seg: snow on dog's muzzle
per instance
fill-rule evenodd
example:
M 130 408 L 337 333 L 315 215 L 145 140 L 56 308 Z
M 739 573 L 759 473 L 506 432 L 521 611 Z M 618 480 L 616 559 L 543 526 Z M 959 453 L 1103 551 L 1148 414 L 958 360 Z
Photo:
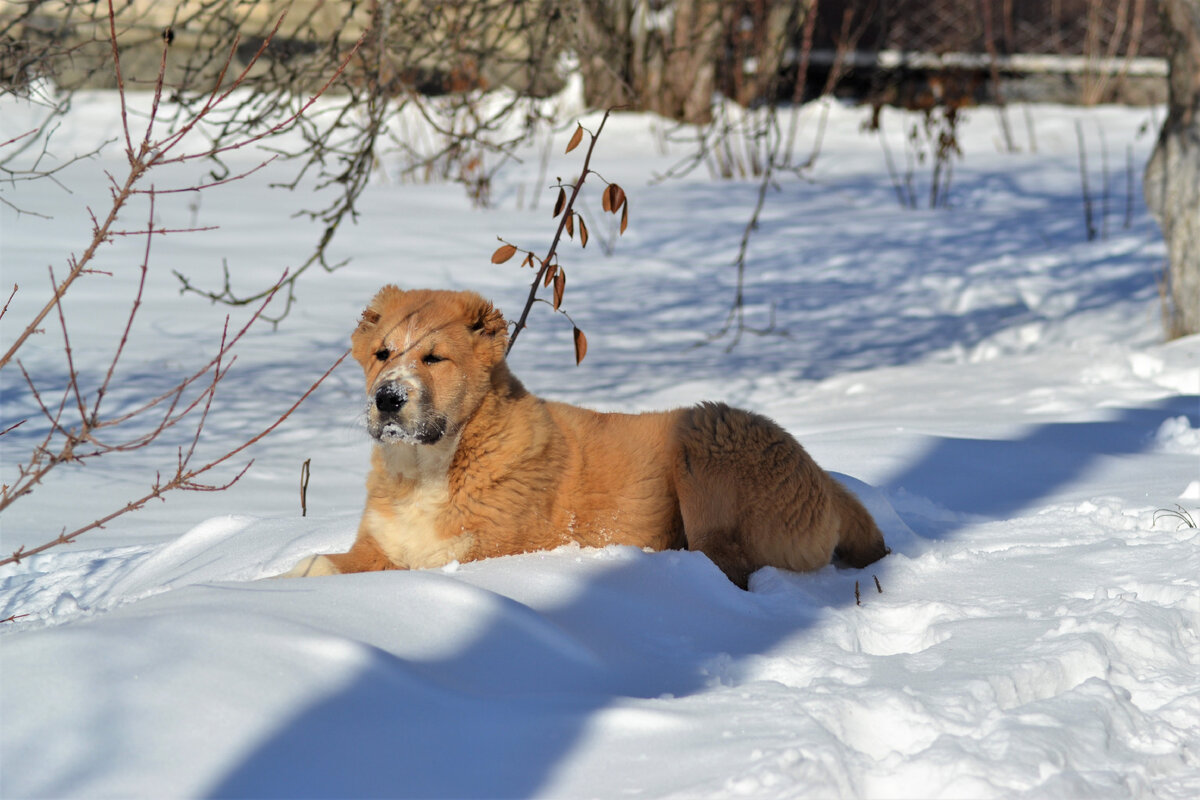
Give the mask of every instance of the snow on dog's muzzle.
M 369 435 L 384 443 L 427 444 L 436 443 L 445 435 L 448 421 L 441 415 L 421 405 L 419 391 L 397 380 L 387 380 L 381 384 L 370 397 L 368 405 L 367 426 Z
M 408 399 L 408 389 L 402 385 L 392 382 L 387 382 L 376 391 L 374 398 L 375 407 L 382 414 L 394 414 L 399 411 Z

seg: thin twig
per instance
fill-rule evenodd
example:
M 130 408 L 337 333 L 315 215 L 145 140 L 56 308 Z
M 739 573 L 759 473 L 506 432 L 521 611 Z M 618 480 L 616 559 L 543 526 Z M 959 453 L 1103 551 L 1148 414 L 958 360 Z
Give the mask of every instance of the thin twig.
M 78 373 L 74 365 L 71 343 L 61 302 L 61 296 L 56 289 L 52 293 L 57 299 L 55 306 L 63 338 L 63 349 L 68 368 L 68 373 L 71 377 L 67 387 L 73 395 L 83 424 L 86 425 L 86 414 L 85 407 L 76 378 Z M 51 286 L 55 288 L 53 268 L 49 267 L 49 271 Z
M 96 392 L 96 400 L 89 418 L 93 425 L 98 421 L 100 404 L 104 398 L 121 356 L 128 341 L 134 320 L 141 305 L 148 271 L 153 229 L 155 195 L 151 191 L 150 196 L 146 242 L 142 261 L 139 266 L 140 272 L 138 284 L 130 312 L 116 350 L 111 360 L 106 374 Z
M 174 472 L 167 480 L 157 473 L 147 494 L 71 532 L 64 530 L 54 539 L 29 550 L 23 544 L 2 565 L 72 540 L 173 490 L 219 491 L 241 480 L 252 460 L 223 483 L 203 483 L 197 479 L 241 453 L 281 424 L 346 357 L 345 353 L 264 431 L 197 467 L 192 464 L 218 388 L 236 359 L 231 351 L 263 313 L 289 275 L 285 270 L 244 325 L 231 334 L 228 316 L 215 357 L 164 392 L 114 416 L 104 417 L 102 406 L 131 339 L 132 328 L 143 302 L 153 239 L 157 236 L 206 228 L 171 229 L 155 224 L 157 194 L 165 192 L 198 191 L 242 178 L 269 163 L 270 158 L 252 170 L 192 186 L 162 190 L 151 184 L 146 190 L 139 187 L 149 171 L 164 164 L 182 162 L 235 149 L 274 134 L 291 124 L 314 103 L 319 91 L 293 115 L 263 132 L 199 152 L 171 153 L 177 145 L 240 86 L 267 45 L 263 43 L 249 65 L 236 76 L 229 87 L 221 86 L 236 50 L 230 49 L 215 86 L 204 106 L 156 141 L 153 133 L 160 113 L 167 63 L 164 43 L 151 107 L 140 142 L 135 148 L 116 32 L 114 3 L 109 0 L 108 23 L 112 64 L 117 78 L 121 123 L 129 170 L 122 180 L 107 174 L 113 204 L 102 221 L 89 209 L 93 239 L 80 257 L 69 256 L 67 274 L 60 280 L 50 270 L 50 297 L 0 359 L 0 369 L 15 362 L 48 426 L 42 439 L 33 446 L 28 462 L 17 466 L 17 480 L 4 484 L 0 493 L 0 512 L 29 493 L 57 466 L 148 446 L 168 430 L 191 416 L 195 423 L 187 447 L 177 447 Z M 79 277 L 99 272 L 92 266 L 99 247 L 119 236 L 146 236 L 139 279 L 121 334 L 89 406 L 74 355 L 63 297 Z M 47 404 L 42 391 L 16 355 L 52 310 L 57 313 L 68 379 L 56 408 Z M 133 194 L 149 195 L 148 223 L 143 230 L 117 229 L 115 224 Z M 106 441 L 96 436 L 100 431 L 110 431 L 153 412 L 150 429 Z M 63 416 L 72 406 L 79 415 L 79 426 L 69 425 Z M 15 285 L 0 315 L 4 316 L 17 290 Z M 3 436 L 25 423 L 23 419 L 0 432 Z
M 520 316 L 511 333 L 506 353 L 511 352 L 517 338 L 526 325 L 528 316 L 547 271 L 551 268 L 561 236 L 573 211 L 575 200 L 590 173 L 590 163 L 595 146 L 607 120 L 613 109 L 606 110 L 596 131 L 591 134 L 591 140 L 586 154 L 581 172 L 563 209 L 558 226 L 545 257 L 541 259 L 541 265 L 532 281 L 528 295 Z
M 1086 232 L 1088 241 L 1096 239 L 1096 230 L 1093 220 L 1093 203 L 1089 188 L 1086 149 L 1082 125 L 1077 119 L 1075 125 L 1077 134 L 1084 216 Z
M 300 488 L 300 498 L 302 513 L 302 517 L 306 517 L 307 509 L 307 493 L 310 477 L 311 457 L 302 462 Z
M 12 291 L 5 303 L 2 310 L 0 310 L 0 319 L 2 319 L 7 312 L 12 300 L 20 287 L 14 283 Z
M 768 327 L 759 329 L 750 327 L 745 324 L 745 278 L 748 260 L 749 246 L 753 232 L 758 229 L 760 216 L 763 209 L 769 187 L 776 186 L 774 179 L 778 147 L 774 146 L 769 152 L 760 181 L 755 206 L 744 228 L 737 255 L 734 262 L 736 270 L 736 285 L 734 298 L 724 324 L 720 330 L 708 337 L 708 342 L 724 337 L 732 328 L 735 335 L 726 350 L 732 350 L 740 341 L 742 335 L 747 332 L 759 335 L 776 334 L 786 336 L 786 332 L 775 329 L 773 310 Z
M 127 513 L 141 508 L 148 502 L 174 490 L 197 491 L 222 491 L 234 485 L 245 473 L 252 462 L 248 463 L 228 482 L 218 485 L 198 484 L 195 479 L 238 455 L 276 429 L 299 407 L 350 354 L 346 351 L 287 409 L 263 430 L 237 447 L 195 469 L 178 471 L 173 478 L 165 483 L 156 480 L 148 493 L 128 503 L 124 506 L 69 533 L 63 532 L 53 540 L 32 548 L 20 547 L 9 556 L 0 559 L 0 566 L 16 562 L 59 545 L 69 543 L 88 531 L 102 527 L 109 522 Z

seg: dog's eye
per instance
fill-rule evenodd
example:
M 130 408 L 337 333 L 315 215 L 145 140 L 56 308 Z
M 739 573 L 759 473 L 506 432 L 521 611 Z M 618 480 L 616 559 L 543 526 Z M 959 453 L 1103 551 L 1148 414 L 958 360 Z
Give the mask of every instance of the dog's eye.
M 422 360 L 424 364 L 429 365 L 439 363 L 445 360 L 445 359 L 432 353 L 425 356 Z
M 390 356 L 390 351 L 385 347 L 376 351 L 374 355 L 380 362 L 387 361 Z

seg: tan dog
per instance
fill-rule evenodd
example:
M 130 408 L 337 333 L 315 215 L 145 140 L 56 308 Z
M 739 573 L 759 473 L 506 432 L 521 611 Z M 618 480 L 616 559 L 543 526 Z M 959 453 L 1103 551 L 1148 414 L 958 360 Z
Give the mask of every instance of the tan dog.
M 352 353 L 366 371 L 367 429 L 376 440 L 367 485 L 367 502 L 354 545 L 346 553 L 309 557 L 287 574 L 318 575 L 398 568 L 422 568 L 552 548 L 571 542 L 590 548 L 621 544 L 654 549 L 687 548 L 704 552 L 736 584 L 745 588 L 750 573 L 766 564 L 791 570 L 815 570 L 829 563 L 833 555 L 854 568 L 871 564 L 889 551 L 866 508 L 822 469 L 788 433 L 764 417 L 719 404 L 636 415 L 597 412 L 539 398 L 527 392 L 506 366 L 507 322 L 491 304 L 475 293 L 400 289 L 387 285 L 372 299 L 352 337 Z

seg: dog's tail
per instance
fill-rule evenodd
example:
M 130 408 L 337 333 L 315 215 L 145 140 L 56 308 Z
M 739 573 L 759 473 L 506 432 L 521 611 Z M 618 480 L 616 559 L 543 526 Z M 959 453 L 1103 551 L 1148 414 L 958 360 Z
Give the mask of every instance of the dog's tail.
M 835 558 L 850 567 L 861 568 L 877 561 L 890 553 L 882 534 L 871 515 L 856 497 L 831 476 L 829 480 L 831 500 L 840 522 L 838 540 L 834 553 Z

